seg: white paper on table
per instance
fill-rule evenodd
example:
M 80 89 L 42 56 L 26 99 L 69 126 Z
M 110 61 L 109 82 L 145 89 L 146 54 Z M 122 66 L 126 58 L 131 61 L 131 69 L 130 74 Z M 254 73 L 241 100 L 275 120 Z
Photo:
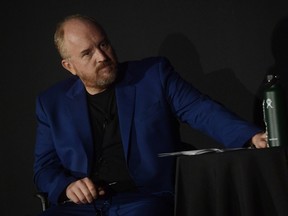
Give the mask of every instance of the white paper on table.
M 184 155 L 188 156 L 204 154 L 209 153 L 217 153 L 227 151 L 232 151 L 245 149 L 247 148 L 234 148 L 226 149 L 212 148 L 208 148 L 206 149 L 193 150 L 185 151 L 174 152 L 166 153 L 159 153 L 158 155 L 159 157 L 176 156 Z

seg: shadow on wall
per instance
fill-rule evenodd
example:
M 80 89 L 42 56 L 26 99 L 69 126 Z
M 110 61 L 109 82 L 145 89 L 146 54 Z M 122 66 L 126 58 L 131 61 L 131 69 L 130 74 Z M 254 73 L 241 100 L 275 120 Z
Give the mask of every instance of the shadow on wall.
M 255 121 L 263 127 L 264 127 L 263 118 L 263 113 L 258 111 L 262 109 L 262 95 L 263 89 L 267 74 L 272 74 L 279 75 L 281 85 L 285 92 L 286 96 L 286 103 L 288 108 L 288 16 L 280 20 L 276 25 L 271 35 L 271 50 L 274 60 L 274 64 L 268 69 L 266 74 L 257 92 L 257 96 L 255 102 L 254 108 L 255 116 Z
M 226 68 L 211 72 L 208 74 L 204 74 L 201 64 L 199 55 L 196 48 L 187 37 L 180 33 L 175 33 L 167 36 L 163 42 L 159 50 L 159 55 L 168 57 L 177 72 L 186 80 L 192 84 L 203 93 L 208 95 L 215 100 L 224 105 L 229 109 L 248 121 L 253 121 L 253 109 L 252 109 L 255 98 L 235 76 L 232 69 Z M 181 124 L 180 129 L 182 140 L 191 144 L 198 148 L 222 147 L 222 145 L 213 140 L 209 137 L 191 128 L 185 124 Z

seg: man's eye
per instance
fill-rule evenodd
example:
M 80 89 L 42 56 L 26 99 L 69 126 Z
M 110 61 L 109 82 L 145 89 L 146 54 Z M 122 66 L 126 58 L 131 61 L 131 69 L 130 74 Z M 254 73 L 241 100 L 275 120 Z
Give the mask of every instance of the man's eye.
M 106 41 L 104 42 L 103 42 L 100 44 L 101 48 L 108 48 L 109 47 L 109 43 Z

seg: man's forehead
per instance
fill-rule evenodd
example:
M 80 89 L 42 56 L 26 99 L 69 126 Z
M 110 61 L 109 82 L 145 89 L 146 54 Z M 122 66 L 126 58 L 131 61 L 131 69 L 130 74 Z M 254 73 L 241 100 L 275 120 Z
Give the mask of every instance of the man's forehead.
M 77 41 L 80 37 L 81 39 L 85 38 L 91 38 L 95 39 L 100 40 L 106 39 L 106 35 L 102 30 L 101 28 L 91 23 L 75 22 L 67 24 L 64 29 L 64 36 L 65 40 L 73 41 Z
M 84 20 L 75 18 L 67 21 L 63 24 L 63 28 L 67 30 L 80 29 L 87 29 L 96 31 L 104 33 L 103 29 L 100 25 L 95 22 L 95 23 L 89 20 Z

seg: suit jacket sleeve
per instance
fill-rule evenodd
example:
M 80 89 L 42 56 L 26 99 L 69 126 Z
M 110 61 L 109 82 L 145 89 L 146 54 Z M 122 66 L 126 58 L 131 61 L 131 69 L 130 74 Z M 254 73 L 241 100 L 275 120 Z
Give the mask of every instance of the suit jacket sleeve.
M 165 93 L 173 111 L 178 118 L 192 127 L 201 131 L 210 136 L 227 147 L 230 148 L 243 146 L 252 136 L 261 131 L 258 127 L 242 119 L 234 113 L 230 111 L 216 101 L 203 94 L 196 89 L 189 83 L 182 79 L 174 70 L 169 61 L 164 58 L 159 65 L 161 78 Z

